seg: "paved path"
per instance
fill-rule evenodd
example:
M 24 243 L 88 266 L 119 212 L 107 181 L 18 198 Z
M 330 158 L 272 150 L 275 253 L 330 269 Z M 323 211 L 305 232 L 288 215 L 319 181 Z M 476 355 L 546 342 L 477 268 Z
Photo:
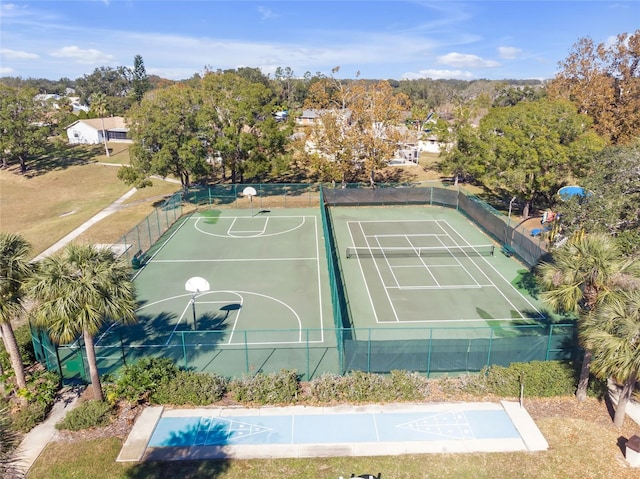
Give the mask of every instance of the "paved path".
M 54 436 L 56 432 L 55 424 L 62 420 L 68 411 L 74 407 L 79 396 L 80 389 L 68 388 L 62 390 L 57 401 L 54 404 L 46 420 L 27 433 L 18 447 L 14 456 L 17 462 L 16 465 L 17 469 L 26 475 L 28 471 L 37 459 L 48 443 Z
M 34 261 L 38 261 L 50 255 L 59 250 L 75 239 L 95 224 L 118 210 L 122 207 L 122 203 L 135 194 L 137 190 L 135 187 L 128 191 L 128 192 L 78 227 L 40 254 L 34 258 Z

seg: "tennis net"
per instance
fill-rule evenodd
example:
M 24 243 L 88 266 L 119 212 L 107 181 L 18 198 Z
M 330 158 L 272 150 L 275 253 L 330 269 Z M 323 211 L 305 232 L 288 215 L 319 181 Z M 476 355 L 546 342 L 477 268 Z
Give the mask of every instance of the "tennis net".
M 455 257 L 476 256 L 494 256 L 495 245 L 472 245 L 441 247 L 346 247 L 346 258 L 396 257 L 444 257 L 451 256 Z

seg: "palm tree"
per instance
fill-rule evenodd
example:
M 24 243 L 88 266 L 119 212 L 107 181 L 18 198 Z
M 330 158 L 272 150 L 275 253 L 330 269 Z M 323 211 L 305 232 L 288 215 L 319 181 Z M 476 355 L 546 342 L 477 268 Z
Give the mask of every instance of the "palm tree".
M 107 144 L 107 133 L 105 129 L 104 118 L 107 114 L 106 95 L 103 93 L 95 93 L 91 95 L 91 109 L 95 111 L 100 117 L 102 122 L 102 134 L 105 148 L 106 156 L 110 157 L 109 150 Z
M 26 384 L 24 366 L 11 322 L 23 312 L 23 302 L 25 295 L 24 284 L 33 272 L 33 268 L 27 259 L 32 246 L 21 236 L 11 233 L 0 233 L 0 329 L 6 349 L 9 354 L 11 362 L 16 378 L 16 383 L 19 388 L 25 388 Z
M 544 291 L 541 295 L 542 299 L 557 312 L 573 312 L 577 314 L 579 324 L 599 304 L 617 294 L 625 283 L 640 278 L 640 265 L 623 256 L 610 236 L 599 234 L 591 234 L 567 243 L 553 252 L 553 262 L 543 263 L 539 266 L 538 279 Z M 586 399 L 592 352 L 583 344 L 585 350 L 576 397 L 581 401 Z
M 633 392 L 640 373 L 640 290 L 625 291 L 621 296 L 600 305 L 583 322 L 580 329 L 580 333 L 583 342 L 593 353 L 591 368 L 594 374 L 602 379 L 613 378 L 618 384 L 622 384 L 623 388 L 619 395 L 613 423 L 620 428 L 623 424 L 627 405 Z
M 42 262 L 31 283 L 31 290 L 34 297 L 39 303 L 33 312 L 36 325 L 47 330 L 52 340 L 58 344 L 71 342 L 81 334 L 84 341 L 92 386 L 94 390 L 94 398 L 102 401 L 104 397 L 99 376 L 95 352 L 94 337 L 108 321 L 117 321 L 127 324 L 136 321 L 136 304 L 133 285 L 131 281 L 126 262 L 121 259 L 116 259 L 111 251 L 99 249 L 91 245 L 81 245 L 70 243 L 60 254 L 46 258 Z

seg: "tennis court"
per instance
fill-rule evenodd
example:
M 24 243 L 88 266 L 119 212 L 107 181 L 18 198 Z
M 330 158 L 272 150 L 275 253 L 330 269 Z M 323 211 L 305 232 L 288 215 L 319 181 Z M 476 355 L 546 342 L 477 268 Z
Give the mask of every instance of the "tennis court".
M 427 325 L 431 327 L 446 326 L 474 327 L 501 324 L 543 321 L 545 317 L 531 297 L 527 297 L 511 283 L 518 273 L 518 264 L 500 253 L 499 248 L 481 231 L 458 212 L 450 208 L 434 207 L 396 207 L 392 208 L 333 208 L 331 214 L 335 226 L 350 303 L 353 322 L 356 327 L 366 327 L 396 325 L 412 326 Z

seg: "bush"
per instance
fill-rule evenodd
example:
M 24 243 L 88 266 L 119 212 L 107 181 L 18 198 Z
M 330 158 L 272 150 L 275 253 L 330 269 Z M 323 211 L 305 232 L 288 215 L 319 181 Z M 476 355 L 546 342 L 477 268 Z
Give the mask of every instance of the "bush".
M 17 394 L 30 402 L 38 402 L 44 405 L 48 411 L 55 401 L 57 392 L 60 386 L 60 377 L 54 372 L 43 370 L 44 371 L 37 370 L 27 377 L 27 385 L 26 389 L 18 390 Z
M 381 375 L 356 371 L 348 375 L 342 376 L 331 374 L 325 374 L 311 381 L 311 394 L 314 399 L 321 402 L 374 402 L 379 401 L 384 402 L 400 399 L 412 388 L 407 388 L 407 378 L 402 375 L 409 377 L 412 373 L 395 372 L 395 379 L 391 379 Z M 403 383 L 402 391 L 393 390 L 392 382 Z
M 67 413 L 64 419 L 59 422 L 55 425 L 56 429 L 61 430 L 65 430 L 76 431 L 93 427 L 99 427 L 108 425 L 111 420 L 112 407 L 108 402 L 104 401 L 89 400 L 81 403 Z
M 222 376 L 215 374 L 198 373 L 190 371 L 179 371 L 175 377 L 161 382 L 151 396 L 150 401 L 156 404 L 184 405 L 201 406 L 210 404 L 221 400 L 226 392 L 228 381 Z
M 124 366 L 117 377 L 114 384 L 107 386 L 107 396 L 110 402 L 114 403 L 121 399 L 136 403 L 140 403 L 144 402 L 155 392 L 159 385 L 174 378 L 178 374 L 179 369 L 170 359 L 164 358 L 142 358 L 136 364 Z
M 279 372 L 270 374 L 259 373 L 253 376 L 245 376 L 230 381 L 229 388 L 232 397 L 237 401 L 264 404 L 278 404 L 294 402 L 297 398 L 300 388 L 299 379 L 296 371 L 290 370 L 283 370 Z
M 518 397 L 520 393 L 521 380 L 524 385 L 524 392 L 525 396 L 542 397 L 547 397 L 571 395 L 575 392 L 576 388 L 575 372 L 572 364 L 559 361 L 534 361 L 529 363 L 512 363 L 509 367 L 493 366 L 484 371 L 484 383 L 488 392 L 505 397 Z
M 11 416 L 12 424 L 12 429 L 22 432 L 27 432 L 40 423 L 45 419 L 49 408 L 48 406 L 40 402 L 30 402 L 16 411 L 12 412 Z

